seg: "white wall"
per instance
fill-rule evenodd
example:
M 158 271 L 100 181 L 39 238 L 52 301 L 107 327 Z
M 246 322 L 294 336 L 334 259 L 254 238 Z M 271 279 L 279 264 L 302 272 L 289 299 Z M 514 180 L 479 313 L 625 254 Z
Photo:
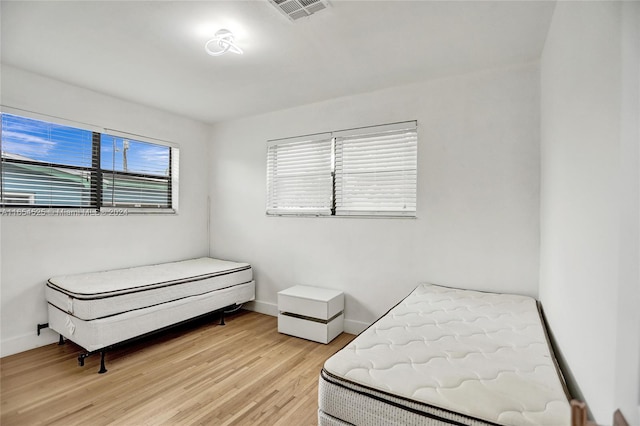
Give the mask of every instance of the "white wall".
M 616 373 L 615 394 L 614 405 L 620 408 L 630 424 L 640 424 L 640 308 L 640 239 L 640 2 L 625 2 L 621 8 L 622 20 L 621 31 L 622 43 L 621 56 L 622 73 L 621 91 L 622 95 L 621 104 L 620 185 L 619 195 L 620 203 L 620 281 L 617 310 Z
M 5 216 L 1 218 L 1 336 L 1 352 L 3 356 L 55 341 L 58 337 L 47 329 L 41 337 L 36 337 L 36 324 L 48 322 L 43 288 L 48 277 L 55 275 L 100 270 L 201 256 L 208 254 L 207 217 L 207 160 L 209 127 L 203 124 L 142 106 L 133 104 L 3 65 L 1 77 L 1 101 L 4 105 L 174 142 L 180 144 L 180 210 L 178 215 L 130 215 L 126 217 L 21 217 Z
M 611 424 L 613 410 L 620 407 L 630 424 L 640 424 L 637 408 L 640 386 L 639 362 L 640 328 L 640 281 L 638 277 L 638 240 L 639 236 L 638 179 L 638 50 L 638 4 L 614 2 L 558 2 L 541 60 L 541 219 L 540 296 L 561 353 L 568 365 L 570 373 L 599 424 Z
M 478 289 L 513 292 L 537 296 L 539 232 L 539 74 L 537 64 L 512 67 L 453 77 L 338 99 L 225 123 L 214 126 L 210 155 L 211 229 L 212 252 L 215 256 L 250 262 L 254 266 L 257 282 L 257 310 L 274 314 L 276 310 L 276 292 L 295 284 L 322 286 L 344 290 L 346 297 L 346 328 L 353 332 L 359 331 L 406 295 L 421 281 Z M 266 162 L 266 140 L 406 120 L 417 119 L 419 128 L 418 169 L 418 219 L 290 218 L 265 216 Z

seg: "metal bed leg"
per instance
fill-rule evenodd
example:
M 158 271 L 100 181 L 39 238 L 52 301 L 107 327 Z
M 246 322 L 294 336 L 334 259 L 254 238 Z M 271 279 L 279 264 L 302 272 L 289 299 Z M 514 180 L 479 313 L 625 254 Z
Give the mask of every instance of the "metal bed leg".
M 84 359 L 91 355 L 91 354 L 87 352 L 88 353 L 81 353 L 78 357 L 78 363 L 80 367 L 84 366 Z
M 105 352 L 107 352 L 103 350 L 102 352 L 101 350 L 101 357 L 99 374 L 103 374 L 107 372 L 107 370 L 105 367 Z
M 106 373 L 108 371 L 105 366 L 105 356 L 106 350 L 101 350 L 103 351 L 100 351 L 101 356 L 100 365 L 100 370 L 97 372 L 100 374 Z M 81 353 L 78 357 L 78 363 L 80 367 L 84 366 L 84 359 L 97 352 L 87 352 L 85 353 Z
M 220 323 L 219 325 L 223 326 L 225 325 L 224 316 L 224 310 L 222 310 L 221 313 Z
M 58 345 L 64 345 L 65 343 L 64 337 L 60 334 L 59 336 L 59 340 Z

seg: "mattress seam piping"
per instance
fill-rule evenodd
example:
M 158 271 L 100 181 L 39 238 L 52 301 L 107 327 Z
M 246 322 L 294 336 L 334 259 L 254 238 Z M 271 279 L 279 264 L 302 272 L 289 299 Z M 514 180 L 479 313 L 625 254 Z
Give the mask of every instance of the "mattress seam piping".
M 130 294 L 145 291 L 152 289 L 168 287 L 175 285 L 186 284 L 192 282 L 202 281 L 211 278 L 228 275 L 252 269 L 250 266 L 248 268 L 226 271 L 222 273 L 206 274 L 169 281 L 167 281 L 122 289 L 111 292 L 87 293 L 78 293 L 67 290 L 47 280 L 46 286 L 80 300 L 93 300 L 114 297 L 124 294 Z M 78 296 L 91 296 L 93 295 L 97 297 L 75 297 Z
M 379 401 L 393 405 L 399 408 L 406 409 L 420 415 L 434 419 L 448 422 L 453 425 L 466 426 L 465 424 L 450 419 L 442 418 L 437 415 L 428 413 L 390 401 L 381 398 L 374 395 L 364 393 L 355 389 L 351 389 L 337 380 L 343 380 L 348 383 L 372 391 L 381 393 L 385 395 L 405 401 L 409 403 L 415 403 L 427 407 L 463 417 L 470 420 L 484 422 L 490 425 L 497 426 L 502 425 L 483 419 L 450 410 L 419 401 L 413 400 L 409 398 L 393 394 L 342 378 L 335 375 L 322 368 L 321 373 L 321 377 L 328 382 L 335 385 L 355 392 L 368 397 L 371 397 Z

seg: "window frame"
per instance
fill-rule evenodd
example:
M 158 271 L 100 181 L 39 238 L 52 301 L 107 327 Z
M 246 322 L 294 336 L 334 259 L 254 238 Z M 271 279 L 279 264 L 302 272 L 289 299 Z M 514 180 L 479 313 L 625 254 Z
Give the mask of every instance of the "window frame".
M 177 213 L 178 209 L 178 179 L 179 149 L 177 145 L 172 143 L 111 129 L 104 129 L 102 135 L 160 146 L 169 148 L 169 170 L 167 176 L 153 175 L 148 175 L 144 173 L 136 172 L 113 171 L 108 169 L 102 168 L 100 163 L 101 157 L 100 152 L 98 155 L 98 168 L 100 176 L 99 194 L 100 206 L 100 212 L 109 212 L 133 209 L 133 213 L 154 213 L 158 214 L 167 213 Z M 116 206 L 102 206 L 103 176 L 106 173 L 123 176 L 160 179 L 167 181 L 167 196 L 169 200 L 170 207 L 152 207 L 146 206 L 137 207 L 128 205 L 120 207 Z M 100 141 L 97 149 L 101 150 Z
M 24 213 L 19 216 L 46 215 L 63 215 L 74 216 L 68 212 L 77 212 L 81 215 L 100 215 L 123 216 L 130 214 L 177 214 L 179 201 L 178 195 L 179 181 L 179 146 L 175 143 L 89 124 L 69 120 L 53 116 L 2 106 L 0 114 L 6 114 L 86 131 L 92 132 L 92 163 L 90 167 L 71 166 L 60 164 L 59 169 L 80 170 L 90 173 L 91 177 L 90 204 L 81 206 L 73 205 L 15 204 L 5 204 L 0 201 L 0 213 L 4 212 L 9 215 L 19 209 Z M 169 147 L 169 175 L 162 178 L 168 179 L 168 191 L 169 207 L 137 207 L 130 205 L 120 207 L 106 206 L 102 203 L 103 170 L 100 166 L 101 134 L 102 134 L 155 145 Z M 57 163 L 44 163 L 14 159 L 8 159 L 3 157 L 0 163 L 0 185 L 2 184 L 4 164 L 31 164 L 58 168 Z M 4 187 L 0 186 L 0 193 Z
M 266 211 L 268 215 L 279 216 L 294 216 L 298 215 L 309 216 L 327 216 L 332 214 L 333 198 L 333 165 L 332 161 L 334 144 L 330 133 L 320 133 L 304 136 L 272 140 L 267 142 L 267 192 Z M 323 173 L 316 169 L 327 162 L 324 179 L 330 182 L 329 188 L 323 188 L 327 191 L 317 198 L 324 199 L 324 203 L 292 208 L 280 205 L 289 201 L 289 197 L 278 197 L 278 188 L 282 185 L 286 185 L 290 180 L 298 180 L 298 185 L 304 185 L 307 190 L 323 191 L 321 179 Z M 287 174 L 279 179 L 280 174 L 277 169 L 278 147 L 285 149 L 290 148 L 289 153 L 285 153 L 290 159 L 285 166 Z M 301 156 L 307 159 L 312 158 L 316 171 L 307 173 L 291 164 L 300 162 Z M 326 148 L 320 146 L 316 151 L 321 151 L 305 155 L 305 152 L 313 151 L 307 147 L 314 145 L 328 144 L 330 149 L 326 152 Z M 315 182 L 307 182 L 315 177 Z M 299 183 L 306 178 L 306 183 Z M 297 172 L 296 176 L 291 174 Z M 296 152 L 295 147 L 299 148 Z
M 410 120 L 400 122 L 362 127 L 289 138 L 267 140 L 267 196 L 265 214 L 270 217 L 286 216 L 301 217 L 328 217 L 351 218 L 376 218 L 413 219 L 417 218 L 418 175 L 418 125 L 417 120 Z M 347 209 L 338 205 L 338 184 L 337 180 L 341 178 L 337 164 L 344 160 L 338 150 L 338 139 L 347 137 L 373 135 L 380 135 L 402 132 L 415 132 L 415 140 L 413 160 L 415 165 L 412 173 L 415 177 L 412 182 L 413 188 L 413 208 L 408 210 L 394 209 L 379 210 L 375 209 Z M 330 213 L 323 212 L 307 211 L 303 207 L 285 212 L 270 208 L 271 177 L 270 150 L 273 145 L 288 143 L 292 141 L 303 140 L 330 134 L 331 144 L 331 166 L 330 173 L 332 182 L 330 198 L 331 200 Z

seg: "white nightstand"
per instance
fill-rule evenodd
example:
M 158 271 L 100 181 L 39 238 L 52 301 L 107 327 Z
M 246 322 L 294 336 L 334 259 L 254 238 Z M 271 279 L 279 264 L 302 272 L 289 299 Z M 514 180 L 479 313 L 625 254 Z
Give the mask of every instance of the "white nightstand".
M 291 335 L 326 344 L 343 332 L 344 314 L 344 295 L 340 291 L 322 288 L 306 286 L 294 286 L 278 293 L 278 332 Z

